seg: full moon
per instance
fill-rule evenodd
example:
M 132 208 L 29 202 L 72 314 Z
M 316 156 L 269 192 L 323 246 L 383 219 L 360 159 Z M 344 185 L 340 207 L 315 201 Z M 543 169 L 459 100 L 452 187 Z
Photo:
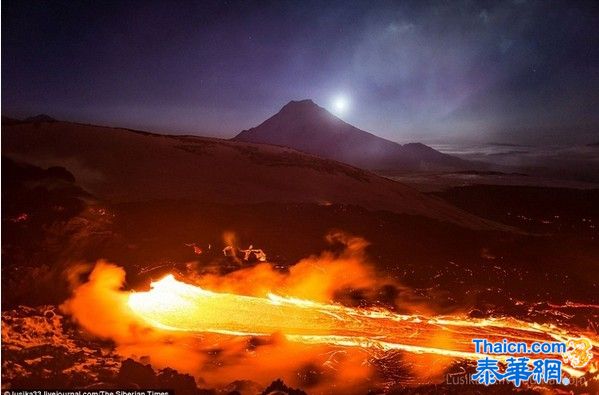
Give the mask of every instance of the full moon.
M 335 114 L 340 115 L 346 112 L 349 106 L 349 104 L 348 99 L 344 96 L 338 96 L 334 98 L 332 103 L 333 111 Z

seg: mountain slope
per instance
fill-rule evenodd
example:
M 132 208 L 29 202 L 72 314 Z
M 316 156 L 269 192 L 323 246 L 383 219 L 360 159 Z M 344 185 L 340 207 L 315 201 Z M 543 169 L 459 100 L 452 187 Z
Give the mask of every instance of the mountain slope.
M 115 202 L 142 201 L 165 199 L 192 199 L 197 201 L 239 204 L 265 202 L 307 202 L 324 204 L 335 203 L 358 205 L 372 210 L 385 210 L 428 217 L 451 222 L 474 228 L 497 229 L 501 226 L 463 212 L 437 198 L 424 195 L 405 185 L 347 165 L 298 152 L 288 148 L 189 136 L 170 136 L 112 128 L 61 122 L 3 124 L 2 133 L 2 154 L 14 160 L 33 164 L 41 167 L 62 166 L 74 175 L 79 185 L 97 197 Z
M 437 151 L 421 143 L 416 143 L 401 145 L 361 130 L 341 120 L 310 100 L 292 101 L 286 105 L 276 114 L 258 126 L 249 130 L 242 131 L 233 140 L 238 141 L 278 145 L 292 148 L 319 156 L 332 159 L 370 170 L 448 170 L 463 169 L 471 167 L 468 162 Z

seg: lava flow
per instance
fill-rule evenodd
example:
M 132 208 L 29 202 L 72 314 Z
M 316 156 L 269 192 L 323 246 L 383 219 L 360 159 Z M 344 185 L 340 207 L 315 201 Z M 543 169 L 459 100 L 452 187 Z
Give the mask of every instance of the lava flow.
M 412 353 L 427 353 L 470 360 L 481 358 L 481 354 L 474 353 L 473 338 L 482 338 L 495 342 L 503 340 L 528 343 L 554 341 L 565 342 L 569 339 L 584 336 L 590 339 L 593 346 L 595 364 L 590 364 L 585 370 L 572 368 L 564 364 L 564 370 L 574 377 L 583 375 L 587 371 L 595 372 L 599 342 L 596 337 L 587 333 L 572 333 L 554 326 L 530 323 L 509 318 L 495 319 L 474 319 L 457 316 L 424 317 L 417 315 L 403 315 L 380 309 L 351 308 L 335 304 L 326 304 L 299 299 L 283 297 L 271 294 L 266 297 L 247 296 L 230 293 L 213 292 L 176 280 L 171 274 L 152 284 L 152 290 L 145 292 L 132 292 L 128 298 L 128 307 L 150 325 L 160 330 L 199 333 L 209 332 L 239 336 L 264 336 L 279 332 L 290 341 L 309 344 L 317 344 L 367 348 L 383 351 L 400 350 Z

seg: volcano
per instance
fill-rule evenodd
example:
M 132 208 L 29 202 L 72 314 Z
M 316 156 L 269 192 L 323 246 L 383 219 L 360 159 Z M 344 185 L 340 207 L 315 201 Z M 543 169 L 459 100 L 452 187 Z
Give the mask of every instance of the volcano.
M 442 153 L 420 143 L 398 144 L 357 128 L 345 122 L 310 100 L 290 101 L 279 112 L 256 127 L 240 132 L 233 140 L 237 141 L 275 145 L 288 147 L 325 158 L 331 159 L 369 170 L 386 171 L 465 170 L 474 167 L 470 162 Z

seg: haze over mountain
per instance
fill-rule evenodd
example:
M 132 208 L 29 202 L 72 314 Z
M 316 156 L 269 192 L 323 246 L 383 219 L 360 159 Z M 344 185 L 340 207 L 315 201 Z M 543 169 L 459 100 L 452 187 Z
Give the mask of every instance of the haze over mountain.
M 332 159 L 366 169 L 384 171 L 413 170 L 462 170 L 474 167 L 469 162 L 440 152 L 419 142 L 402 145 L 382 138 L 357 128 L 345 122 L 310 100 L 290 101 L 279 112 L 256 127 L 240 132 L 233 140 L 238 141 L 276 145 L 289 147 L 325 158 Z

